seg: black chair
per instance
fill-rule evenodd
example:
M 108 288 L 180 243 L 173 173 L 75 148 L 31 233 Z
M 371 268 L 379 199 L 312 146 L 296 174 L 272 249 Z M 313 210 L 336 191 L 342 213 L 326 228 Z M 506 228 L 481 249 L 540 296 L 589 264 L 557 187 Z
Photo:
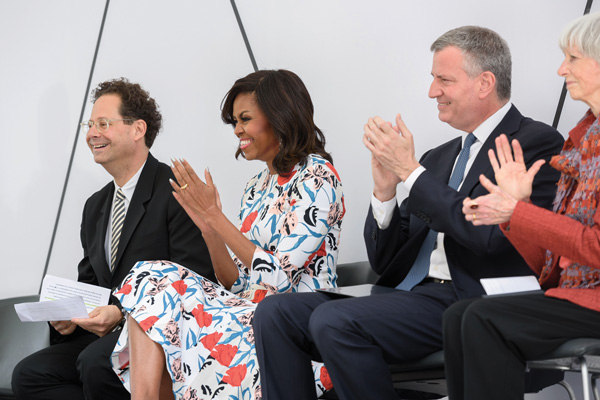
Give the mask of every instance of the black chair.
M 49 346 L 49 328 L 47 322 L 21 322 L 18 317 L 14 308 L 14 304 L 38 301 L 39 297 L 37 294 L 32 296 L 27 296 L 4 299 L 0 300 L 0 323 L 2 327 L 0 331 L 0 400 L 15 400 L 11 387 L 11 379 L 13 370 L 16 364 L 22 359 L 30 354 L 43 348 Z
M 532 360 L 527 363 L 528 369 L 533 370 L 537 369 L 546 370 L 568 371 L 581 373 L 583 393 L 584 400 L 590 400 L 590 386 L 591 386 L 595 400 L 600 400 L 600 395 L 597 385 L 597 380 L 600 376 L 600 339 L 579 338 L 570 340 L 538 360 Z M 573 391 L 569 384 L 563 381 L 559 383 L 569 392 L 570 399 L 576 399 Z
M 447 396 L 447 390 L 445 376 L 443 351 L 438 351 L 421 359 L 410 362 L 390 365 L 390 370 L 395 389 L 400 394 L 403 399 L 437 399 Z
M 340 264 L 337 265 L 336 270 L 338 276 L 337 285 L 340 286 L 349 286 L 370 283 L 374 284 L 378 280 L 378 276 L 371 268 L 368 261 L 359 261 L 361 262 L 356 262 Z
M 584 400 L 590 400 L 590 386 L 595 400 L 600 400 L 600 394 L 597 384 L 597 380 L 600 376 L 600 339 L 579 338 L 568 341 L 553 351 L 536 360 L 532 360 L 527 362 L 526 393 L 537 392 L 552 384 L 559 384 L 566 390 L 570 399 L 575 400 L 576 396 L 569 383 L 561 379 L 561 372 L 580 372 L 581 374 Z M 421 393 L 444 396 L 447 394 L 445 381 L 443 352 L 439 351 L 419 360 L 390 366 L 395 388 L 409 391 L 402 397 L 408 399 L 437 398 L 435 397 L 422 397 Z M 539 370 L 546 371 L 555 371 L 560 373 L 544 373 L 543 379 Z

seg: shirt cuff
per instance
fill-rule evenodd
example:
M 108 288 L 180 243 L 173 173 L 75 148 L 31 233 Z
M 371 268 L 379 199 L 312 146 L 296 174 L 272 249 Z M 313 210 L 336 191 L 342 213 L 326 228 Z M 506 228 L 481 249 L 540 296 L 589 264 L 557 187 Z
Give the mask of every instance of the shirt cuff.
M 372 208 L 373 216 L 376 221 L 378 225 L 379 229 L 385 229 L 389 226 L 397 203 L 395 196 L 394 198 L 384 202 L 382 202 L 372 195 L 371 204 Z
M 404 182 L 404 185 L 406 189 L 410 192 L 411 189 L 414 184 L 418 178 L 426 169 L 421 165 L 415 169 L 408 177 Z

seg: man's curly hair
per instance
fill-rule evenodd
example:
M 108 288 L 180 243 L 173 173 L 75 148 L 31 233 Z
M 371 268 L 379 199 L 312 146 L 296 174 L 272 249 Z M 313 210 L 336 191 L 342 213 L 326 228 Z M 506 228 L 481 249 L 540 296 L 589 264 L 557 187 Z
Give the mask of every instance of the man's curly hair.
M 119 96 L 121 100 L 121 106 L 119 112 L 123 118 L 131 118 L 135 120 L 141 119 L 145 121 L 147 125 L 145 140 L 146 146 L 150 149 L 162 125 L 162 116 L 154 99 L 139 84 L 129 82 L 127 78 L 122 78 L 101 82 L 92 92 L 92 103 L 102 96 L 108 94 L 115 94 Z M 124 123 L 130 124 L 133 122 L 124 121 Z

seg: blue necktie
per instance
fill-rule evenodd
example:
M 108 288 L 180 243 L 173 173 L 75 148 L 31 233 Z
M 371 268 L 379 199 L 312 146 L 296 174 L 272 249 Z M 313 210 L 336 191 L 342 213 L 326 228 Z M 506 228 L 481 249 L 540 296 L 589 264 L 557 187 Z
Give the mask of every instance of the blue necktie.
M 426 277 L 429 272 L 431 254 L 435 246 L 438 232 L 430 229 L 420 249 L 416 259 L 412 267 L 403 281 L 395 287 L 396 289 L 409 291 Z M 476 140 L 475 136 L 470 132 L 465 140 L 464 146 L 460 152 L 453 172 L 449 180 L 448 185 L 454 189 L 458 189 L 463 179 L 465 170 L 469 157 L 470 147 Z

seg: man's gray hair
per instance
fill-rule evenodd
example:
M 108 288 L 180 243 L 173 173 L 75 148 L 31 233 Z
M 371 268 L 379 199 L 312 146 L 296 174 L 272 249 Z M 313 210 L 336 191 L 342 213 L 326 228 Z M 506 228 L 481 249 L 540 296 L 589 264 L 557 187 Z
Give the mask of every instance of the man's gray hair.
M 559 39 L 559 47 L 565 52 L 570 48 L 575 47 L 584 55 L 591 58 L 600 63 L 600 13 L 595 13 L 582 16 L 569 23 L 563 30 Z
M 473 78 L 486 71 L 493 73 L 496 78 L 496 89 L 499 100 L 506 100 L 510 99 L 511 93 L 511 84 L 512 64 L 510 51 L 507 42 L 495 32 L 486 28 L 475 26 L 464 26 L 449 31 L 440 36 L 430 47 L 431 52 L 436 52 L 450 46 L 454 46 L 461 50 L 464 58 L 464 63 L 463 68 L 469 77 Z

